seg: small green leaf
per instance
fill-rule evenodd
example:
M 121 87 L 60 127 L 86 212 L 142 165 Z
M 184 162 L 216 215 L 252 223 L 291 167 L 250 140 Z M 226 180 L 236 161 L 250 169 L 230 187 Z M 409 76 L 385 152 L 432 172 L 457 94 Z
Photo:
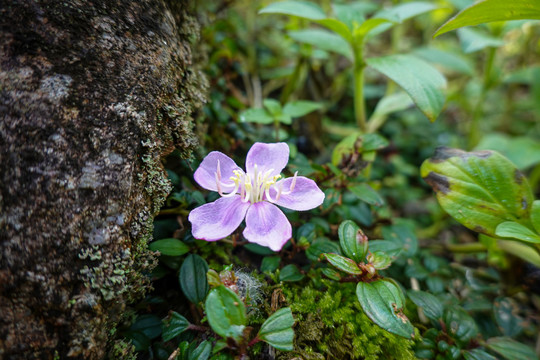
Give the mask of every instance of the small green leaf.
M 335 242 L 327 240 L 317 239 L 306 249 L 306 257 L 312 261 L 317 261 L 320 257 L 321 254 L 326 253 L 340 253 L 339 245 Z
M 540 267 L 540 255 L 536 249 L 532 247 L 528 244 L 511 240 L 498 239 L 497 244 L 501 249 L 530 263 L 536 266 L 536 267 Z
M 511 238 L 519 240 L 526 242 L 535 243 L 540 243 L 540 236 L 528 228 L 516 222 L 508 221 L 499 224 L 496 228 L 495 234 L 500 237 L 505 238 Z
M 296 282 L 301 280 L 305 277 L 304 276 L 294 264 L 291 264 L 287 265 L 281 269 L 279 277 L 280 281 L 292 282 Z
M 340 272 L 333 268 L 322 268 L 321 271 L 324 275 L 331 279 L 335 281 L 340 281 L 342 277 Z
M 464 9 L 445 23 L 435 32 L 434 37 L 455 29 L 467 26 L 471 26 L 496 21 L 535 19 L 540 19 L 540 2 L 537 0 L 514 0 L 510 1 L 506 0 L 482 0 Z
M 473 65 L 469 59 L 454 52 L 439 49 L 431 47 L 423 47 L 414 50 L 414 54 L 431 63 L 439 64 L 441 66 L 449 70 L 461 73 L 472 76 L 475 71 Z
M 474 350 L 466 351 L 468 350 L 463 351 L 463 355 L 465 359 L 466 360 L 497 360 L 497 359 L 488 353 L 483 350 L 479 349 L 472 349 Z
M 179 256 L 183 255 L 189 251 L 189 247 L 181 241 L 177 239 L 173 238 L 167 238 L 165 239 L 157 240 L 149 244 L 150 250 L 155 251 L 159 251 L 161 254 L 171 256 Z
M 446 88 L 446 80 L 440 72 L 428 63 L 412 55 L 393 55 L 389 56 L 366 59 L 367 64 L 371 67 L 382 73 L 394 81 L 406 91 L 418 107 L 431 121 L 435 120 L 441 111 L 445 101 L 444 89 Z
M 323 50 L 340 54 L 350 59 L 353 59 L 353 52 L 351 47 L 347 41 L 334 33 L 321 29 L 306 29 L 304 30 L 291 31 L 287 34 L 293 39 L 300 42 L 312 45 Z
M 409 257 L 414 255 L 418 249 L 418 240 L 416 236 L 412 230 L 408 227 L 404 225 L 393 225 L 391 226 L 383 227 L 382 230 L 383 239 L 388 240 L 400 245 L 404 251 L 404 255 Z
M 397 22 L 390 19 L 379 17 L 375 17 L 369 19 L 365 21 L 358 27 L 354 30 L 353 35 L 355 38 L 363 38 L 371 31 L 376 28 L 380 25 L 386 23 L 393 23 Z
M 392 257 L 396 257 L 402 252 L 403 248 L 403 243 L 389 240 L 369 240 L 369 250 L 373 252 L 381 251 Z
M 371 252 L 367 257 L 367 259 L 368 263 L 372 264 L 375 269 L 378 270 L 383 270 L 387 268 L 391 265 L 392 260 L 391 260 L 390 256 L 383 252 L 378 251 L 380 252 Z
M 253 108 L 241 112 L 239 118 L 240 122 L 250 122 L 264 124 L 269 124 L 273 123 L 274 119 L 265 109 L 259 108 Z
M 485 134 L 474 150 L 494 150 L 499 152 L 515 164 L 518 169 L 522 171 L 536 164 L 540 163 L 540 143 L 536 140 L 530 137 L 511 137 L 505 134 L 499 133 L 494 133 L 490 134 Z M 540 77 L 540 68 L 539 70 L 539 79 Z
M 400 91 L 389 95 L 386 95 L 378 102 L 373 114 L 372 115 L 372 119 L 382 117 L 392 113 L 404 110 L 412 106 L 413 104 L 411 97 L 404 92 Z
M 539 232 L 540 234 L 540 200 L 535 200 L 532 205 L 531 210 L 531 214 L 530 218 L 533 225 L 538 234 Z
M 445 313 L 444 317 L 444 321 L 447 327 L 448 331 L 461 341 L 465 342 L 476 336 L 478 333 L 478 329 L 476 324 L 473 318 L 466 312 L 460 308 L 452 308 Z
M 368 283 L 359 282 L 356 290 L 357 296 L 363 310 L 370 319 L 376 324 L 382 328 L 394 334 L 407 338 L 412 338 L 414 335 L 414 329 L 407 317 L 403 314 L 404 300 L 403 295 L 400 288 L 393 282 L 384 279 Z
M 367 14 L 375 11 L 378 7 L 375 3 L 362 2 L 354 2 L 346 4 L 340 4 L 332 3 L 333 12 L 339 21 L 344 23 L 350 30 L 354 29 L 355 24 L 361 24 L 365 19 Z
M 207 360 L 210 356 L 212 352 L 212 344 L 210 341 L 206 340 L 202 342 L 201 342 L 197 348 L 192 352 L 189 355 L 188 360 Z
M 324 26 L 338 35 L 348 42 L 352 42 L 352 34 L 348 26 L 344 23 L 338 20 L 330 18 L 319 20 L 314 21 L 319 24 Z
M 142 332 L 145 335 L 150 339 L 154 339 L 160 335 L 162 331 L 161 326 L 161 319 L 154 315 L 145 314 L 147 315 L 142 315 L 137 317 L 136 321 L 131 325 L 130 330 L 138 332 Z
M 279 265 L 281 258 L 278 256 L 267 256 L 263 258 L 260 269 L 261 269 L 261 272 L 272 272 L 276 270 L 279 266 Z
M 178 313 L 173 311 L 163 322 L 162 329 L 162 335 L 163 341 L 167 342 L 180 334 L 186 330 L 187 330 L 190 324 L 188 320 L 184 317 Z
M 538 357 L 535 352 L 532 348 L 524 344 L 518 342 L 510 338 L 504 337 L 495 337 L 487 340 L 487 348 L 499 354 L 508 360 L 538 360 Z
M 189 301 L 196 304 L 204 300 L 209 289 L 209 287 L 206 274 L 208 270 L 208 266 L 205 260 L 196 254 L 189 254 L 182 264 L 179 275 L 179 279 L 182 290 Z
M 362 270 L 358 266 L 353 260 L 342 256 L 337 254 L 329 253 L 325 253 L 324 255 L 327 260 L 335 267 L 340 270 L 349 274 L 358 275 L 362 274 Z
M 495 319 L 498 325 L 502 332 L 505 336 L 514 337 L 520 334 L 523 330 L 524 319 L 518 315 L 520 307 L 513 298 L 506 297 L 495 299 L 493 306 L 493 311 Z
M 461 150 L 442 147 L 437 149 L 433 157 L 423 163 L 421 169 L 421 175 L 437 194 L 437 198 L 443 209 L 459 222 L 470 229 L 493 237 L 499 224 L 508 221 L 515 221 L 529 218 L 533 196 L 527 180 L 511 162 L 497 152 L 491 151 L 466 152 Z
M 222 285 L 221 285 L 210 291 L 205 303 L 205 309 L 209 324 L 214 332 L 225 338 L 233 338 L 238 342 L 242 339 L 244 330 L 246 323 L 245 305 L 236 293 Z
M 419 307 L 423 309 L 425 315 L 430 319 L 435 321 L 443 317 L 443 306 L 439 299 L 433 295 L 429 293 L 423 291 L 415 290 L 410 290 L 406 293 L 412 301 Z
M 294 324 L 294 319 L 291 310 L 289 307 L 280 309 L 270 316 L 263 324 L 259 332 L 258 337 L 280 351 L 293 351 L 293 344 L 294 332 L 292 328 Z
M 320 103 L 314 102 L 312 101 L 300 100 L 298 101 L 293 101 L 286 104 L 283 109 L 283 113 L 284 113 L 292 117 L 300 117 L 305 115 L 309 113 L 322 108 L 324 106 Z
M 368 240 L 362 231 L 354 222 L 350 220 L 346 220 L 341 223 L 338 229 L 338 233 L 340 244 L 344 254 L 355 261 L 360 262 L 364 261 L 368 250 Z
M 479 30 L 475 29 L 464 28 L 458 30 L 458 36 L 460 40 L 461 46 L 465 53 L 471 53 L 482 50 L 489 47 L 498 47 L 504 45 L 504 42 L 500 39 L 486 34 Z
M 423 1 L 410 1 L 412 2 L 403 3 L 395 6 L 389 9 L 386 9 L 380 12 L 375 15 L 377 17 L 397 18 L 401 22 L 406 20 L 417 16 L 437 9 L 441 7 L 438 3 Z
M 274 117 L 275 117 L 279 116 L 282 112 L 282 108 L 280 102 L 274 99 L 268 98 L 263 100 L 263 105 L 268 112 L 269 113 Z
M 326 18 L 326 15 L 322 9 L 316 4 L 311 2 L 303 1 L 283 1 L 281 2 L 275 2 L 270 4 L 264 8 L 259 11 L 259 14 L 263 14 L 267 13 L 272 14 L 280 14 L 296 16 L 312 20 L 321 20 Z
M 382 198 L 372 187 L 365 183 L 361 183 L 363 184 L 348 186 L 349 191 L 356 195 L 359 199 L 371 205 L 380 206 L 384 205 L 384 201 Z

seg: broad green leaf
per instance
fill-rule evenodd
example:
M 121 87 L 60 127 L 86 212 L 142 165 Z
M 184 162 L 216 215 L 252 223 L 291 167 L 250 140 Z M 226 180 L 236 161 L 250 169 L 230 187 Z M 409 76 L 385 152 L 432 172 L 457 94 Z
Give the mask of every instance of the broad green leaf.
M 458 37 L 459 37 L 462 49 L 466 54 L 471 53 L 482 50 L 489 47 L 498 47 L 504 45 L 504 42 L 500 39 L 484 33 L 482 31 L 475 29 L 464 28 L 458 30 Z
M 366 14 L 373 12 L 377 9 L 377 5 L 373 3 L 363 2 L 352 2 L 354 3 L 342 4 L 332 4 L 333 11 L 336 17 L 347 26 L 350 30 L 354 29 L 354 24 L 361 24 L 365 20 Z
M 340 281 L 342 277 L 340 272 L 333 268 L 322 268 L 321 271 L 324 275 L 331 279 L 335 281 Z
M 321 109 L 324 106 L 320 103 L 314 102 L 312 101 L 301 100 L 297 101 L 293 101 L 286 104 L 283 109 L 283 113 L 288 115 L 292 117 L 300 117 L 317 110 Z
M 383 252 L 377 251 L 373 251 L 375 252 L 370 252 L 370 253 L 367 257 L 367 259 L 368 263 L 372 264 L 375 269 L 378 270 L 383 270 L 389 267 L 390 266 L 392 261 L 389 255 Z
M 443 317 L 443 306 L 439 299 L 433 295 L 429 293 L 423 291 L 417 290 L 410 290 L 406 293 L 412 301 L 419 307 L 422 308 L 426 317 L 432 320 L 436 321 Z
M 294 332 L 292 328 L 294 324 L 294 319 L 291 310 L 289 307 L 280 309 L 270 316 L 263 324 L 259 332 L 258 337 L 280 351 L 293 351 L 293 344 Z
M 439 65 L 446 69 L 468 75 L 474 75 L 474 67 L 469 59 L 454 52 L 439 49 L 431 47 L 424 47 L 413 50 L 414 54 L 431 63 L 434 63 Z
M 359 282 L 356 291 L 358 299 L 365 314 L 376 324 L 382 328 L 394 334 L 407 338 L 412 338 L 414 335 L 414 329 L 407 317 L 403 314 L 404 300 L 401 290 L 395 283 L 385 280 L 378 280 L 370 283 Z
M 207 360 L 210 356 L 212 352 L 212 344 L 210 341 L 206 340 L 202 342 L 201 342 L 198 347 L 189 354 L 188 359 L 189 360 Z
M 530 216 L 532 224 L 537 232 L 540 233 L 540 200 L 535 200 L 533 203 L 531 210 L 531 216 Z
M 380 72 L 394 81 L 406 91 L 418 107 L 431 121 L 435 120 L 441 111 L 445 101 L 445 96 L 443 91 L 446 86 L 446 80 L 442 74 L 432 66 L 424 61 L 412 55 L 392 55 L 384 57 L 372 58 L 366 60 L 368 65 Z
M 374 252 L 381 251 L 392 257 L 395 257 L 399 255 L 403 249 L 403 244 L 394 241 L 386 240 L 370 240 L 369 243 L 369 250 Z
M 160 239 L 162 240 L 153 241 L 149 246 L 150 250 L 155 251 L 159 251 L 161 254 L 171 256 L 179 256 L 183 255 L 189 251 L 189 247 L 181 241 L 177 239 L 173 238 Z
M 209 324 L 214 332 L 225 338 L 234 338 L 237 342 L 242 339 L 243 333 L 246 323 L 246 318 L 245 307 L 243 302 L 236 293 L 222 285 L 221 285 L 210 291 L 205 303 L 205 310 Z
M 461 150 L 441 147 L 436 150 L 433 157 L 423 163 L 421 169 L 421 175 L 437 194 L 437 198 L 443 209 L 459 222 L 472 230 L 491 236 L 495 236 L 496 228 L 500 223 L 508 221 L 518 221 L 529 218 L 533 197 L 531 190 L 526 179 L 510 161 L 498 153 L 493 151 L 466 152 Z
M 320 49 L 340 54 L 350 59 L 353 59 L 353 52 L 351 47 L 347 41 L 334 33 L 321 29 L 306 29 L 304 30 L 291 31 L 287 34 L 293 39 L 300 42 L 312 45 Z
M 484 135 L 474 150 L 494 150 L 499 152 L 515 164 L 518 169 L 524 170 L 536 164 L 540 163 L 540 143 L 531 137 L 511 137 L 502 133 L 492 133 Z
M 352 220 L 346 220 L 341 223 L 338 229 L 338 234 L 341 248 L 344 254 L 358 263 L 364 261 L 368 250 L 368 239 L 357 225 Z
M 337 254 L 331 253 L 325 253 L 324 255 L 327 260 L 335 267 L 340 270 L 349 274 L 358 275 L 362 274 L 362 270 L 358 266 L 353 260 L 343 256 Z
M 317 20 L 316 22 L 324 26 L 338 35 L 348 42 L 352 42 L 352 34 L 348 26 L 344 23 L 338 20 L 330 18 L 329 18 L 321 20 Z
M 476 324 L 473 318 L 464 310 L 460 308 L 452 308 L 447 311 L 444 315 L 444 321 L 446 325 L 449 332 L 457 338 L 463 342 L 465 342 L 476 336 L 478 333 L 478 329 Z
M 370 32 L 374 29 L 378 27 L 379 25 L 387 23 L 396 23 L 392 19 L 388 19 L 380 17 L 375 17 L 369 19 L 365 21 L 359 26 L 354 30 L 353 35 L 355 39 L 362 38 L 363 38 Z
M 151 339 L 148 338 L 143 332 L 137 331 L 130 331 L 132 330 L 124 332 L 124 336 L 130 340 L 134 347 L 136 351 L 141 351 L 146 350 L 150 347 L 151 343 Z
M 264 13 L 273 14 L 280 14 L 296 16 L 312 20 L 321 20 L 327 17 L 323 10 L 316 4 L 311 2 L 305 1 L 283 1 L 272 3 L 267 6 L 259 11 L 259 14 L 266 14 Z
M 131 325 L 130 330 L 138 332 L 142 332 L 147 337 L 150 339 L 154 339 L 160 335 L 162 331 L 162 326 L 161 319 L 154 315 L 149 314 L 145 314 L 137 317 L 136 321 Z
M 279 265 L 281 258 L 278 256 L 267 256 L 263 258 L 260 269 L 261 269 L 261 272 L 272 272 L 276 270 L 279 266 Z
M 455 29 L 467 26 L 472 26 L 488 22 L 527 19 L 540 19 L 540 1 L 536 0 L 484 0 L 474 4 L 461 11 L 442 25 L 435 33 L 434 37 Z
M 495 234 L 500 237 L 505 238 L 511 238 L 519 240 L 526 242 L 535 243 L 540 243 L 540 236 L 532 231 L 532 230 L 516 222 L 508 221 L 499 224 L 496 228 Z
M 275 255 L 276 252 L 273 251 L 267 247 L 263 246 L 254 243 L 251 243 L 244 245 L 244 248 L 251 252 L 255 253 L 256 254 L 265 256 L 266 255 Z
M 514 337 L 520 334 L 523 330 L 523 326 L 525 322 L 518 314 L 520 310 L 520 306 L 516 302 L 516 301 L 509 297 L 504 297 L 502 298 L 497 298 L 493 305 L 493 310 L 494 316 L 498 326 L 502 331 L 505 336 Z
M 253 108 L 242 111 L 239 117 L 240 122 L 251 122 L 263 124 L 270 124 L 274 122 L 274 118 L 264 109 L 260 108 Z
M 393 226 L 382 227 L 382 235 L 385 240 L 389 240 L 401 245 L 405 255 L 409 257 L 414 255 L 418 249 L 418 239 L 414 233 L 411 229 L 404 225 L 391 225 Z
M 173 311 L 163 322 L 162 329 L 162 335 L 163 341 L 167 342 L 180 334 L 186 330 L 187 330 L 190 324 L 188 320 L 184 317 L 178 313 Z
M 321 254 L 326 253 L 340 253 L 339 246 L 336 242 L 318 239 L 313 242 L 305 252 L 307 258 L 313 261 L 317 261 L 320 257 Z
M 294 264 L 289 264 L 282 268 L 280 272 L 279 277 L 280 281 L 294 282 L 302 280 L 304 278 L 304 274 L 302 274 Z
M 497 241 L 497 245 L 503 250 L 528 262 L 536 266 L 536 267 L 540 267 L 540 255 L 537 250 L 532 247 L 528 244 L 511 240 L 503 240 L 501 239 Z
M 273 99 L 268 98 L 263 100 L 263 105 L 266 110 L 274 117 L 275 117 L 281 114 L 282 110 L 282 108 L 280 102 L 274 99 Z
M 487 340 L 487 348 L 499 354 L 508 360 L 538 360 L 538 357 L 535 352 L 533 348 L 507 337 L 495 337 Z
M 472 349 L 474 350 L 467 351 L 463 351 L 463 355 L 465 359 L 466 360 L 497 360 L 496 358 L 483 350 L 479 349 Z
M 400 91 L 389 95 L 386 95 L 378 102 L 373 114 L 372 115 L 372 119 L 388 115 L 389 114 L 407 109 L 413 105 L 413 101 L 412 101 L 410 96 L 405 93 Z
M 182 290 L 189 301 L 196 304 L 204 300 L 209 289 L 209 287 L 206 274 L 208 270 L 208 266 L 205 260 L 196 254 L 189 254 L 182 264 L 179 275 L 179 279 Z
M 356 185 L 348 186 L 348 190 L 354 194 L 361 200 L 371 205 L 380 206 L 384 205 L 384 201 L 382 198 L 372 187 L 365 183 L 360 183 L 362 184 Z
M 411 18 L 436 9 L 440 8 L 440 6 L 434 2 L 420 1 L 413 1 L 394 6 L 388 9 L 385 9 L 375 14 L 373 18 L 385 18 L 395 23 L 400 23 Z M 373 35 L 381 33 L 391 28 L 394 24 L 392 23 L 386 23 L 379 26 L 373 31 Z

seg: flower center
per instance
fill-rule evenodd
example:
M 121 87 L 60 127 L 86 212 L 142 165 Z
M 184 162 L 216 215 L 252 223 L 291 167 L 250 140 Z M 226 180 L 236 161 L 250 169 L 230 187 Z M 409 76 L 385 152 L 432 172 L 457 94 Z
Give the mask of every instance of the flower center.
M 290 194 L 295 187 L 297 171 L 295 174 L 288 191 L 283 192 L 283 186 L 276 186 L 276 182 L 281 178 L 281 175 L 272 175 L 274 169 L 270 169 L 264 172 L 260 171 L 257 165 L 255 164 L 252 172 L 247 173 L 239 169 L 233 171 L 234 175 L 228 179 L 233 182 L 226 183 L 222 181 L 219 160 L 215 175 L 218 192 L 222 197 L 230 197 L 239 194 L 243 202 L 248 202 L 255 203 L 265 200 L 273 203 L 278 200 L 282 195 Z M 276 192 L 275 200 L 270 193 L 270 188 Z M 224 188 L 230 193 L 224 193 Z

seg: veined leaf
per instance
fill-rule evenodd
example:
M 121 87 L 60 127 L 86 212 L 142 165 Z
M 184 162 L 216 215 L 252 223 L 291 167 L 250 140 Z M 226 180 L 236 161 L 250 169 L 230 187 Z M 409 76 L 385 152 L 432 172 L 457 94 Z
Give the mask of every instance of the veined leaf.
M 445 23 L 435 32 L 434 37 L 458 28 L 496 21 L 501 21 L 527 19 L 540 19 L 540 0 L 484 0 L 474 4 L 461 11 Z
M 320 49 L 340 54 L 350 59 L 353 59 L 353 54 L 352 49 L 348 42 L 337 34 L 321 29 L 304 29 L 306 30 L 290 31 L 289 36 L 293 39 L 302 43 L 306 43 L 314 46 Z
M 495 337 L 487 340 L 487 348 L 501 355 L 506 359 L 511 360 L 537 360 L 538 358 L 534 350 L 530 347 L 524 344 L 518 342 L 510 338 L 506 337 Z
M 149 248 L 153 251 L 159 251 L 161 254 L 169 256 L 179 256 L 183 255 L 189 251 L 189 247 L 181 241 L 175 238 L 168 238 L 164 239 L 158 240 L 149 244 Z
M 499 224 L 496 229 L 496 235 L 503 238 L 511 238 L 519 240 L 526 242 L 535 243 L 540 243 L 540 236 L 525 226 L 516 222 L 511 221 L 507 221 Z
M 246 316 L 244 304 L 236 293 L 222 285 L 221 285 L 210 291 L 205 303 L 205 309 L 209 323 L 213 331 L 225 338 L 232 338 L 238 341 L 242 338 L 244 329 L 246 324 Z
M 293 101 L 286 104 L 283 108 L 283 113 L 288 115 L 292 117 L 300 117 L 317 110 L 321 109 L 324 106 L 320 103 L 311 101 L 301 100 Z
M 445 101 L 445 96 L 443 91 L 446 87 L 446 80 L 442 74 L 432 66 L 424 61 L 412 55 L 393 55 L 389 56 L 366 59 L 367 64 L 378 71 L 382 73 L 394 81 L 406 91 L 418 107 L 431 121 L 435 120 L 442 109 Z
M 278 310 L 267 319 L 263 324 L 258 334 L 259 338 L 279 350 L 286 351 L 293 351 L 293 344 L 294 332 L 292 328 L 294 324 L 294 319 L 290 308 L 286 307 Z
M 346 220 L 340 224 L 338 229 L 338 233 L 340 244 L 344 254 L 355 261 L 360 262 L 364 261 L 368 250 L 368 240 L 362 231 L 354 222 L 350 220 Z
M 358 275 L 362 274 L 362 270 L 358 266 L 353 260 L 337 254 L 331 253 L 325 253 L 324 255 L 327 260 L 335 267 L 340 270 L 349 274 Z
M 498 47 L 503 45 L 505 43 L 500 39 L 495 37 L 484 33 L 480 30 L 475 29 L 471 28 L 464 28 L 458 30 L 458 36 L 460 40 L 462 49 L 466 53 L 471 53 L 482 50 L 488 47 Z
M 430 319 L 435 321 L 443 317 L 443 306 L 439 299 L 433 295 L 429 293 L 418 290 L 409 290 L 407 293 L 410 299 L 419 307 L 423 309 L 425 315 Z

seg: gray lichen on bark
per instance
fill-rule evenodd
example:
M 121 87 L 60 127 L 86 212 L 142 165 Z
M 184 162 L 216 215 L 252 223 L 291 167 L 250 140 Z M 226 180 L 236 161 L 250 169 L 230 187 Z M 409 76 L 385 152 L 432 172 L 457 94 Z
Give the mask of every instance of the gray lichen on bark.
M 99 0 L 93 1 L 9 0 L 0 6 L 0 195 L 0 358 L 19 359 L 50 358 L 54 356 L 93 359 L 104 358 L 113 338 L 111 334 L 126 305 L 143 295 L 149 286 L 144 272 L 150 269 L 155 260 L 145 245 L 151 237 L 153 219 L 171 188 L 159 160 L 177 146 L 186 156 L 196 143 L 191 115 L 204 101 L 204 79 L 193 62 L 190 42 L 197 34 L 196 22 L 187 15 L 187 5 L 179 1 L 173 6 L 161 0 Z

